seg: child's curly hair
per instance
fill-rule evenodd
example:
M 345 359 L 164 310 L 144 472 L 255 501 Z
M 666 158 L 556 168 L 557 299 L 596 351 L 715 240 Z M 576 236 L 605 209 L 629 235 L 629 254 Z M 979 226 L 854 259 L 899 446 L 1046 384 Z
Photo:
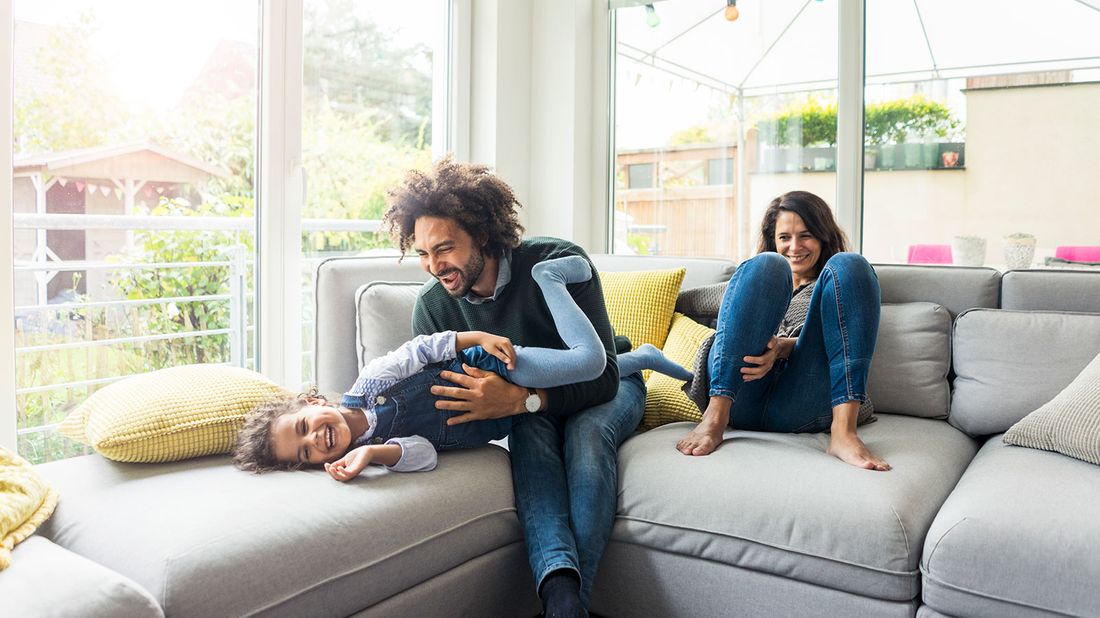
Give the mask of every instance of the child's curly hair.
M 280 398 L 262 403 L 249 412 L 239 433 L 233 452 L 233 462 L 239 469 L 257 474 L 275 470 L 295 470 L 302 467 L 301 463 L 277 461 L 273 450 L 271 429 L 275 421 L 281 416 L 297 412 L 308 404 L 310 398 L 323 399 L 314 386 L 310 391 L 300 394 L 293 398 Z
M 428 216 L 454 220 L 471 237 L 485 242 L 484 253 L 488 256 L 500 258 L 506 251 L 518 247 L 525 229 L 520 225 L 517 210 L 520 206 L 510 186 L 484 165 L 458 163 L 449 155 L 436 163 L 430 172 L 410 170 L 399 185 L 388 192 L 389 207 L 383 218 L 383 223 L 396 241 L 403 256 L 412 245 L 416 221 L 421 217 Z

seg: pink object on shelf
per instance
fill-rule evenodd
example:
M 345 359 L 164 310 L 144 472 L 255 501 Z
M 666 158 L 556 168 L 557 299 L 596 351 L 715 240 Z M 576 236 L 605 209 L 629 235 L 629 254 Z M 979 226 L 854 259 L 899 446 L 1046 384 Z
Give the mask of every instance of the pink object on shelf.
M 1100 262 L 1100 246 L 1057 246 L 1055 252 L 1055 257 L 1071 261 L 1082 262 Z
M 951 248 L 950 244 L 915 244 L 908 247 L 908 264 L 953 264 Z

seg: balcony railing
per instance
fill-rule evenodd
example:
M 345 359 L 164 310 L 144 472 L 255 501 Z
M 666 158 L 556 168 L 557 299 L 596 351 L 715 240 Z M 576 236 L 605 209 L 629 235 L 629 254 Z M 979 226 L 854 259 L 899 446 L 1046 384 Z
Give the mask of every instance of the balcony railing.
M 142 299 L 102 298 L 55 303 L 41 302 L 43 294 L 38 295 L 40 302 L 15 306 L 17 332 L 34 329 L 32 315 L 46 316 L 39 322 L 48 326 L 50 313 L 65 312 L 79 314 L 89 309 L 105 310 L 200 302 L 227 304 L 229 309 L 228 326 L 173 332 L 163 332 L 21 345 L 17 339 L 16 357 L 42 353 L 54 353 L 69 350 L 106 348 L 160 341 L 191 340 L 217 336 L 229 336 L 229 360 L 218 364 L 253 366 L 255 360 L 249 357 L 248 340 L 256 328 L 250 323 L 248 307 L 254 298 L 248 280 L 255 262 L 244 245 L 226 247 L 224 259 L 174 262 L 99 261 L 91 260 L 59 260 L 49 251 L 35 250 L 36 259 L 15 261 L 14 272 L 34 273 L 37 285 L 43 289 L 54 275 L 61 272 L 116 271 L 228 268 L 229 293 L 181 295 Z M 15 230 L 80 230 L 254 232 L 256 223 L 253 218 L 14 213 L 13 222 Z M 120 374 L 33 384 L 17 386 L 16 395 L 48 394 L 53 391 L 98 387 L 120 380 L 133 374 Z M 378 232 L 382 223 L 376 220 L 303 219 L 302 232 Z M 17 428 L 19 436 L 56 430 L 57 422 Z M 312 277 L 316 264 L 326 256 L 303 256 L 303 267 Z M 304 302 L 311 305 L 312 286 L 307 284 Z M 303 320 L 303 327 L 309 327 L 312 317 Z M 45 236 L 39 233 L 35 242 L 42 243 Z M 307 348 L 303 354 L 308 358 L 312 354 Z

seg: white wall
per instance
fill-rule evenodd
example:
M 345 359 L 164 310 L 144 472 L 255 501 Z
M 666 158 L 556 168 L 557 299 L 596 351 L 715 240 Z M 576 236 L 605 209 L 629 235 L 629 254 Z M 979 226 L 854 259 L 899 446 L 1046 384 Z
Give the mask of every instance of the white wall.
M 0 446 L 16 450 L 15 372 L 14 346 L 13 279 L 12 175 L 7 171 L 12 169 L 12 97 L 3 95 L 0 99 L 0 170 L 5 170 L 0 175 L 0 326 L 0 383 Z M 0 63 L 0 84 L 12 84 L 12 73 L 12 15 L 10 2 L 0 2 L 0 27 L 4 34 L 0 38 L 0 55 L 5 61 Z
M 608 53 L 605 46 L 608 12 L 605 3 L 588 0 L 473 0 L 471 27 L 470 161 L 489 164 L 512 186 L 524 207 L 521 217 L 529 236 L 548 235 L 569 239 L 594 252 L 606 251 L 606 184 L 608 143 L 607 110 Z

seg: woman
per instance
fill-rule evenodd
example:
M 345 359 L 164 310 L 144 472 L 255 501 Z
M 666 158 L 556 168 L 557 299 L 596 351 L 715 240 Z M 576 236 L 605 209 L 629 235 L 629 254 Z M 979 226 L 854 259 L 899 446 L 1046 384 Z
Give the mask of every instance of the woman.
M 701 348 L 695 364 L 695 378 L 686 388 L 703 411 L 702 422 L 676 445 L 684 455 L 710 455 L 720 444 L 727 426 L 756 431 L 807 432 L 831 431 L 828 453 L 847 463 L 867 469 L 885 471 L 891 466 L 870 452 L 857 434 L 857 422 L 870 416 L 871 409 L 866 392 L 867 377 L 877 337 L 880 306 L 879 288 L 875 272 L 861 255 L 846 252 L 847 243 L 826 202 L 812 193 L 794 190 L 773 200 L 764 215 L 757 255 L 740 265 L 727 285 L 718 315 L 717 333 Z

